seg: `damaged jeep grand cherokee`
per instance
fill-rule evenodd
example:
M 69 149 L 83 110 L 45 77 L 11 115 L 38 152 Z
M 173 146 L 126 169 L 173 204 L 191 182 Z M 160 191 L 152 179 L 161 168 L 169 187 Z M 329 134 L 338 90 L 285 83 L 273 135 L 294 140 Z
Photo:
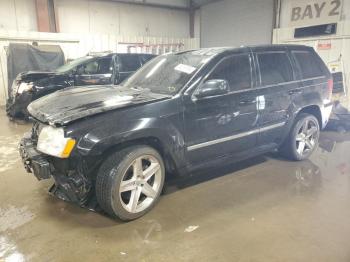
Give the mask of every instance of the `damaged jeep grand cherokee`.
M 167 174 L 187 174 L 192 171 L 243 159 L 277 149 L 292 160 L 302 160 L 308 158 L 317 147 L 320 131 L 327 123 L 332 107 L 331 99 L 333 83 L 330 72 L 312 48 L 301 46 L 262 46 L 256 47 L 203 49 L 159 56 L 140 69 L 120 86 L 70 88 L 49 95 L 30 104 L 28 110 L 35 122 L 31 132 L 21 140 L 20 151 L 26 170 L 34 174 L 39 180 L 53 178 L 54 184 L 50 191 L 61 199 L 87 207 L 95 200 L 107 214 L 125 220 L 133 220 L 143 215 L 151 209 L 159 199 Z

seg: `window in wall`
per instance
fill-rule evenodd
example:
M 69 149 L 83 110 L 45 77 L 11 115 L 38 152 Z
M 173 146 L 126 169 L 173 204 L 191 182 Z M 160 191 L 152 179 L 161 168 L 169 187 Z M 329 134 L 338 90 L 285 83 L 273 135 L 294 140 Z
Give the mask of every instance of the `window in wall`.
M 289 59 L 286 53 L 282 52 L 278 52 L 274 53 L 270 52 L 268 53 L 259 53 L 257 54 L 260 70 L 261 77 L 261 81 L 263 86 L 268 85 L 272 85 L 292 81 L 293 79 L 293 73 L 291 64 Z
M 216 79 L 220 79 L 227 80 L 229 84 L 231 91 L 235 91 L 247 89 L 251 87 L 251 69 L 250 60 L 248 55 L 235 55 L 225 59 L 219 63 L 209 77 L 208 80 Z

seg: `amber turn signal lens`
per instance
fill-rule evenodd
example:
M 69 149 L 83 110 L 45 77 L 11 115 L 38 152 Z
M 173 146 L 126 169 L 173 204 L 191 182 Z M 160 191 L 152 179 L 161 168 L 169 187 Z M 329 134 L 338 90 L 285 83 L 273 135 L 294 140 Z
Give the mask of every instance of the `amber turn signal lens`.
M 61 157 L 64 158 L 68 158 L 76 143 L 77 142 L 73 139 L 69 139 L 67 142 L 65 147 L 62 153 Z

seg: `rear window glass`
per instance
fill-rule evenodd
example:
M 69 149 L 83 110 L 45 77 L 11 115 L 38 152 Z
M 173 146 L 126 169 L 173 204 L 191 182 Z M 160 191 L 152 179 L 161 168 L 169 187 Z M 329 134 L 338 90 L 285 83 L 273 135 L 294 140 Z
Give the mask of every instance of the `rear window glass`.
M 298 63 L 299 67 L 301 70 L 301 74 L 303 78 L 304 79 L 323 76 L 323 72 L 322 65 L 315 55 L 309 52 L 305 51 L 292 51 L 293 54 L 297 63 Z
M 268 53 L 261 53 L 257 54 L 261 75 L 261 79 L 262 85 L 272 85 L 292 81 L 293 79 L 293 74 L 292 67 L 290 63 L 289 59 L 286 53 L 282 52 L 278 52 L 274 53 L 270 52 Z
M 120 71 L 123 72 L 130 72 L 135 71 L 141 66 L 139 56 L 137 55 L 119 55 Z

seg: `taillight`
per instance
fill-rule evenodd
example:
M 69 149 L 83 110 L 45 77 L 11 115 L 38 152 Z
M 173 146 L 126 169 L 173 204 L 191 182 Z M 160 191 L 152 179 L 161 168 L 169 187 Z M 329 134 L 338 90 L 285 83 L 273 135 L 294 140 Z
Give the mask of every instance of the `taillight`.
M 331 99 L 332 97 L 334 83 L 332 78 L 328 80 L 328 98 Z

